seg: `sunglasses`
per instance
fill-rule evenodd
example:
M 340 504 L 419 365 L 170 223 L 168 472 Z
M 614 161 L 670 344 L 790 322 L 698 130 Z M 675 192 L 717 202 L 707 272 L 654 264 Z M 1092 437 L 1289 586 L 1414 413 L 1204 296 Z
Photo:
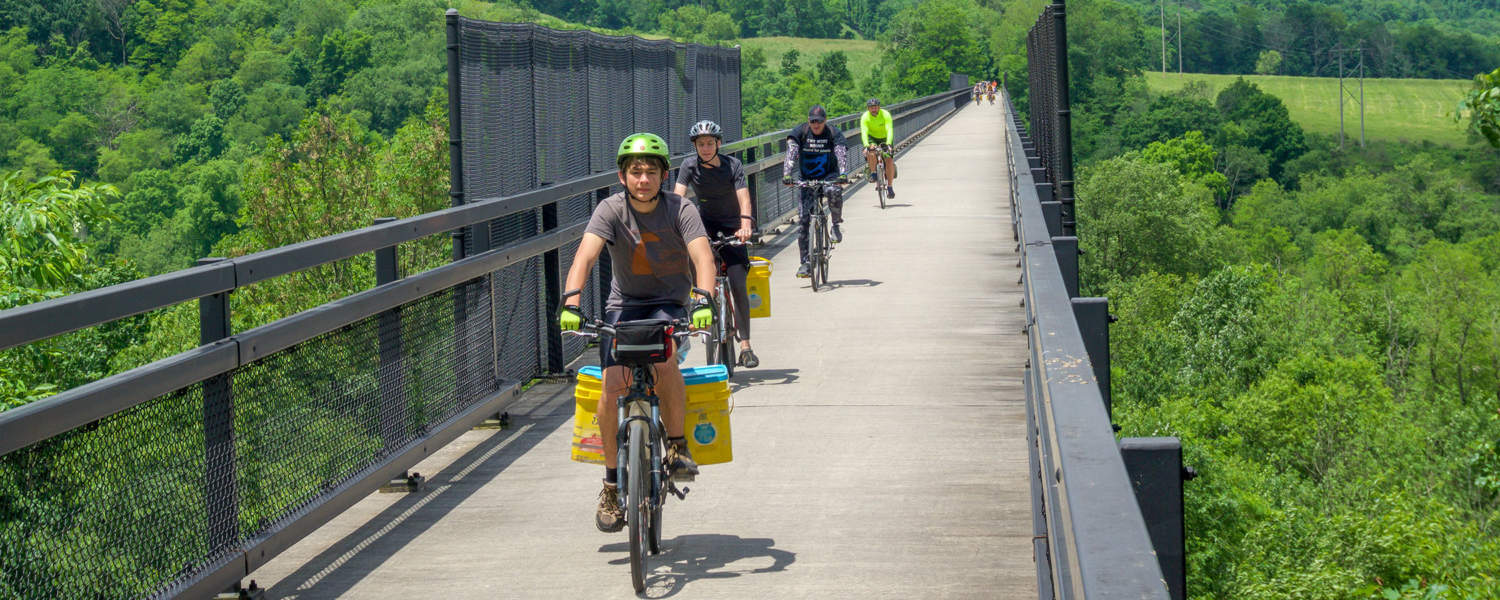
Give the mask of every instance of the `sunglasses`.
M 820 124 L 825 122 L 825 120 L 819 119 L 811 119 L 810 118 L 809 123 L 814 124 Z

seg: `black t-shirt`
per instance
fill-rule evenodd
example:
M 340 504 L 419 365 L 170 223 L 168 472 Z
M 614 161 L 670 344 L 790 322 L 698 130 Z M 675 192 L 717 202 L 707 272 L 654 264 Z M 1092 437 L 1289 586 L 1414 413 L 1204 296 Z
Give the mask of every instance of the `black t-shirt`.
M 836 178 L 840 173 L 834 149 L 845 144 L 844 135 L 832 124 L 826 124 L 822 135 L 813 134 L 809 124 L 804 122 L 794 129 L 788 137 L 796 142 L 800 149 L 799 169 L 803 180 L 822 180 Z
M 693 154 L 684 159 L 679 168 L 676 181 L 695 191 L 699 211 L 705 223 L 738 229 L 741 223 L 741 212 L 736 192 L 741 189 L 746 189 L 747 185 L 741 162 L 732 156 L 718 155 L 716 168 L 701 164 L 697 155 Z

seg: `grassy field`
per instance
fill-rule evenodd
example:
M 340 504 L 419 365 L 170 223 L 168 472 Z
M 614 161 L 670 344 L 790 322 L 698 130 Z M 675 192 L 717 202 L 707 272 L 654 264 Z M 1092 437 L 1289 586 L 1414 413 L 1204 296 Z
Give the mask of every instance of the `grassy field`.
M 1467 80 L 1366 79 L 1364 83 L 1366 136 L 1372 140 L 1399 141 L 1428 141 L 1450 145 L 1466 145 L 1467 139 L 1461 126 L 1451 118 L 1459 99 L 1471 84 Z M 1247 80 L 1281 99 L 1286 105 L 1292 118 L 1310 133 L 1336 135 L 1339 127 L 1338 82 L 1337 78 L 1322 78 L 1275 76 L 1244 76 Z M 1227 75 L 1146 73 L 1150 90 L 1158 93 L 1175 91 L 1192 81 L 1203 81 L 1216 93 L 1233 82 L 1239 76 Z M 1357 143 L 1360 130 L 1358 102 L 1345 96 L 1345 135 Z M 1346 81 L 1357 99 L 1358 79 Z
M 796 48 L 800 54 L 799 63 L 805 68 L 812 68 L 822 54 L 836 50 L 843 50 L 848 56 L 850 73 L 857 79 L 867 77 L 872 66 L 879 61 L 879 52 L 876 42 L 864 40 L 820 39 L 784 37 L 762 37 L 737 40 L 743 49 L 762 48 L 766 55 L 768 66 L 774 69 L 779 68 L 782 55 L 790 48 Z

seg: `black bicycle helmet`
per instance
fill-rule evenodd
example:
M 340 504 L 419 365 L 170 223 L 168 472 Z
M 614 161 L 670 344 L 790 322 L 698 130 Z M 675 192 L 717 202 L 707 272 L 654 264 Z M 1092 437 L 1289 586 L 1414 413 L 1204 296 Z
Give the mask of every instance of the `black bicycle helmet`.
M 718 124 L 710 120 L 701 120 L 692 126 L 688 134 L 691 141 L 695 142 L 697 138 L 705 135 L 714 137 L 723 142 L 722 129 Z
M 867 101 L 866 105 L 867 107 L 876 106 L 881 105 L 878 99 L 872 97 Z

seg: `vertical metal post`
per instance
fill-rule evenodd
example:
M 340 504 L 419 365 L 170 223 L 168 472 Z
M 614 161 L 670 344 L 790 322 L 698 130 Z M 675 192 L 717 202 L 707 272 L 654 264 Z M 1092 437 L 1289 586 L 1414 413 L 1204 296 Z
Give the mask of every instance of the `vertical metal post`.
M 204 494 L 208 519 L 208 545 L 211 552 L 230 547 L 239 541 L 238 515 L 238 495 L 236 469 L 236 450 L 234 440 L 234 408 L 232 376 L 226 373 L 209 378 L 202 383 L 202 401 L 205 463 Z M 200 326 L 200 345 L 208 345 L 220 342 L 230 337 L 232 330 L 228 291 L 199 298 Z M 196 262 L 199 266 L 223 262 L 224 258 L 202 258 Z
M 604 308 L 607 304 L 612 284 L 612 260 L 610 254 L 607 250 L 601 252 L 597 263 L 598 281 L 596 292 L 598 300 L 599 313 L 598 317 L 603 317 Z M 610 196 L 608 187 L 595 191 L 595 199 L 594 206 L 596 207 Z
M 1185 599 L 1185 542 L 1183 482 L 1194 477 L 1192 470 L 1183 468 L 1180 441 L 1174 437 L 1154 437 L 1150 438 L 1124 438 L 1119 443 L 1120 452 L 1133 488 L 1171 598 L 1177 600 Z
M 464 204 L 464 190 L 462 146 L 461 95 L 461 64 L 458 9 L 449 8 L 446 13 L 449 133 L 450 179 L 450 194 L 451 206 L 460 206 Z M 464 243 L 464 230 L 460 228 L 452 233 L 453 240 L 452 261 L 460 260 L 465 256 Z
M 1113 319 L 1108 312 L 1108 299 L 1101 297 L 1073 297 L 1071 301 L 1074 314 L 1077 322 L 1104 402 L 1104 406 L 1107 414 L 1112 414 L 1110 367 L 1109 326 Z
M 561 288 L 563 275 L 560 263 L 560 251 L 555 248 L 544 253 L 543 258 L 543 270 L 545 311 L 555 310 L 561 303 Z M 563 340 L 560 327 L 556 319 L 546 318 L 546 360 L 545 365 L 547 374 L 554 375 L 564 374 L 565 369 Z M 542 227 L 544 233 L 555 230 L 558 226 L 558 209 L 557 202 L 552 202 L 542 206 Z
M 378 316 L 379 354 L 379 387 L 382 398 L 380 416 L 381 429 L 386 451 L 392 451 L 403 441 L 407 422 L 405 394 L 405 372 L 402 367 L 403 361 L 402 319 L 401 308 L 397 307 L 382 313 Z M 397 246 L 393 245 L 375 251 L 375 269 L 377 285 L 383 285 L 397 281 L 400 277 Z M 376 225 L 396 221 L 392 216 L 374 219 Z
M 1050 239 L 1070 298 L 1078 297 L 1078 238 L 1071 236 L 1054 236 Z
M 762 226 L 761 218 L 760 205 L 758 193 L 758 174 L 748 176 L 747 187 L 751 202 L 751 214 L 755 221 L 752 226 L 754 231 L 760 231 Z M 746 148 L 743 154 L 742 164 L 746 167 L 750 166 L 756 162 L 756 147 Z
M 1338 138 L 1340 151 L 1344 149 L 1345 126 L 1344 111 L 1344 100 L 1345 92 L 1343 80 L 1344 75 L 1343 64 L 1343 53 L 1341 48 L 1336 49 L 1338 56 L 1338 67 L 1339 71 L 1338 80 L 1338 85 L 1340 130 Z
M 1058 0 L 1053 4 L 1055 24 L 1054 49 L 1056 56 L 1056 132 L 1055 146 L 1058 158 L 1056 167 L 1058 196 L 1062 203 L 1062 224 L 1064 235 L 1075 235 L 1074 186 L 1071 140 L 1071 124 L 1066 21 L 1064 0 Z

